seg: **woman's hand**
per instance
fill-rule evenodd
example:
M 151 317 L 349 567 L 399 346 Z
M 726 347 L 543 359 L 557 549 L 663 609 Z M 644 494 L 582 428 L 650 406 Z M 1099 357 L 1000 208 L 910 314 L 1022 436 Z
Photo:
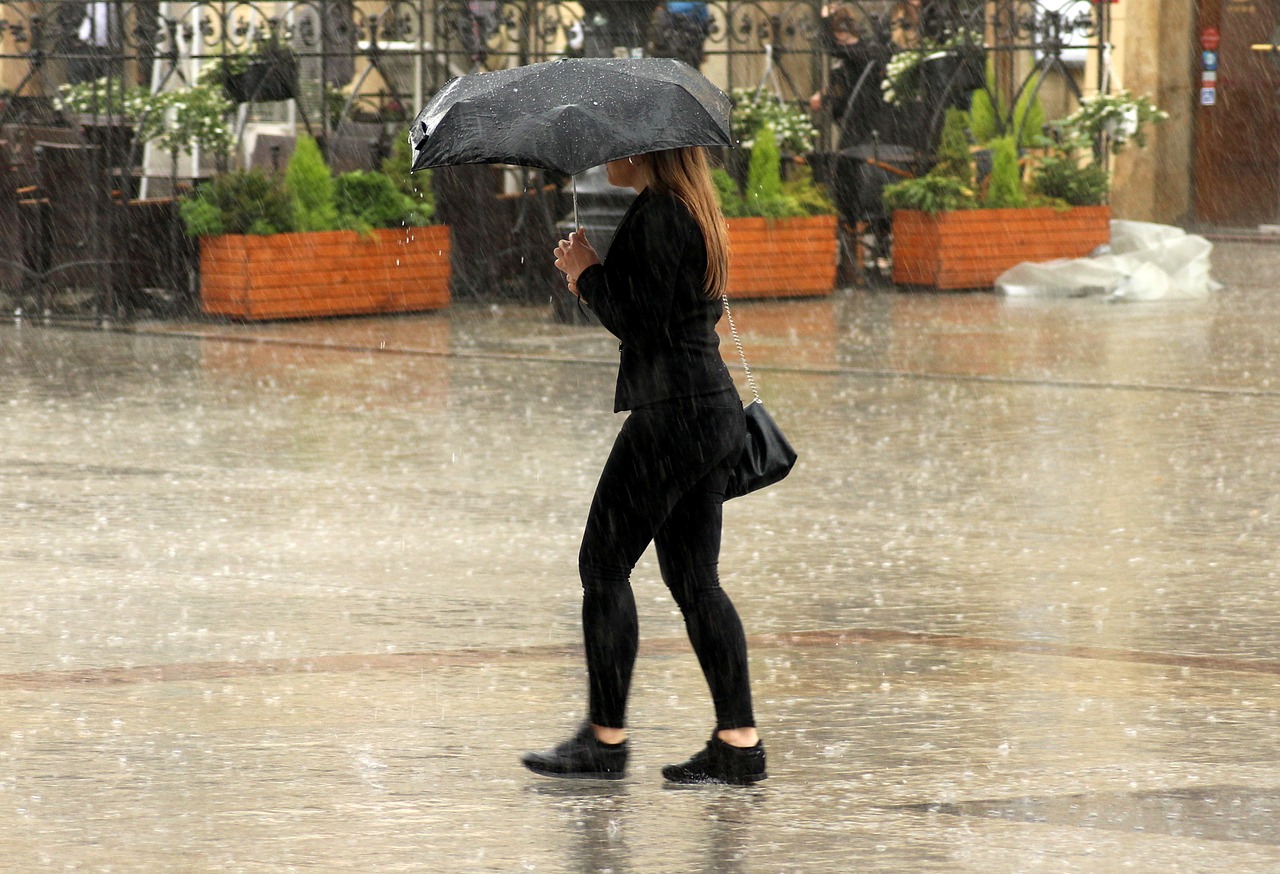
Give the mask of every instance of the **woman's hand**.
M 598 255 L 586 237 L 586 230 L 579 230 L 571 233 L 568 239 L 562 239 L 554 250 L 556 268 L 565 274 L 569 290 L 576 295 L 578 278 L 585 269 L 600 262 Z

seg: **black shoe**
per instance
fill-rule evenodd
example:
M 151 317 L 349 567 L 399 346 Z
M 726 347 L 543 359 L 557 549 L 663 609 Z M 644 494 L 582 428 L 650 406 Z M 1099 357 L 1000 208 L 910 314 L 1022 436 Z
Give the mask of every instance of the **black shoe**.
M 766 757 L 762 741 L 749 748 L 739 748 L 726 743 L 714 735 L 703 750 L 681 764 L 665 766 L 662 771 L 663 777 L 669 782 L 683 784 L 713 783 L 718 784 L 747 785 L 766 779 Z
M 624 778 L 628 752 L 626 740 L 619 744 L 605 744 L 596 739 L 590 723 L 584 723 L 575 735 L 554 748 L 546 751 L 525 753 L 522 757 L 522 763 L 533 772 L 545 776 L 567 778 L 618 780 Z

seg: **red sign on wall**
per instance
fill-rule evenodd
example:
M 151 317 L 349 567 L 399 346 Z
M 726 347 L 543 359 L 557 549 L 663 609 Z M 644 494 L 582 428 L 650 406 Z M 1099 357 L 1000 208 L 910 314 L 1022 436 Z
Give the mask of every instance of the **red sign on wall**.
M 1219 49 L 1221 40 L 1221 35 L 1219 29 L 1215 27 L 1209 27 L 1202 31 L 1200 40 L 1201 46 L 1205 51 L 1215 51 Z

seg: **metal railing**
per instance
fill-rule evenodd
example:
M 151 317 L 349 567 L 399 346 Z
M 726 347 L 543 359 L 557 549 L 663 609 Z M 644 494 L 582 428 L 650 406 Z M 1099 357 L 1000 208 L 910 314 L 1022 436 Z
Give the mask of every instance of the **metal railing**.
M 800 101 L 821 86 L 830 63 L 832 10 L 853 20 L 860 38 L 902 52 L 965 30 L 986 47 L 994 62 L 997 85 L 1011 102 L 1025 89 L 1038 90 L 1069 54 L 1095 54 L 1096 85 L 1104 89 L 1110 6 L 1090 0 L 859 0 L 825 4 L 817 0 L 712 0 L 706 3 L 671 3 L 674 13 L 664 14 L 656 0 L 338 0 L 147 2 L 26 2 L 0 1 L 0 123 L 47 122 L 53 113 L 50 101 L 60 84 L 109 74 L 156 89 L 191 80 L 202 63 L 227 60 L 267 45 L 283 46 L 299 62 L 299 121 L 320 136 L 351 116 L 402 121 L 450 77 L 470 71 L 520 65 L 567 55 L 610 53 L 619 48 L 696 56 L 709 76 L 728 89 L 769 85 L 784 99 Z

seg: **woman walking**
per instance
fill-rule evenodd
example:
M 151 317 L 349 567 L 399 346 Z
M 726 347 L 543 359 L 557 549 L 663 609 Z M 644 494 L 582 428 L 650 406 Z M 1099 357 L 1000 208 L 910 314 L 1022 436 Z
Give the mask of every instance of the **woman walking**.
M 688 634 L 710 689 L 717 725 L 707 746 L 684 763 L 663 767 L 663 776 L 673 783 L 753 783 L 766 778 L 764 749 L 755 728 L 748 674 L 746 640 L 738 614 L 717 579 L 724 494 L 730 466 L 736 461 L 746 437 L 741 402 L 719 351 L 715 325 L 722 313 L 728 259 L 727 236 L 703 148 L 683 148 L 634 156 L 607 164 L 610 183 L 639 192 L 619 226 L 604 264 L 580 230 L 555 248 L 556 266 L 565 274 L 569 289 L 591 306 L 603 325 L 621 341 L 614 411 L 629 411 L 603 470 L 591 504 L 579 556 L 589 700 L 589 717 L 573 737 L 545 752 L 524 754 L 524 765 L 546 776 L 621 779 L 628 757 L 625 708 L 638 646 L 637 612 L 628 577 L 649 543 L 655 544 L 662 577 L 683 614 Z

